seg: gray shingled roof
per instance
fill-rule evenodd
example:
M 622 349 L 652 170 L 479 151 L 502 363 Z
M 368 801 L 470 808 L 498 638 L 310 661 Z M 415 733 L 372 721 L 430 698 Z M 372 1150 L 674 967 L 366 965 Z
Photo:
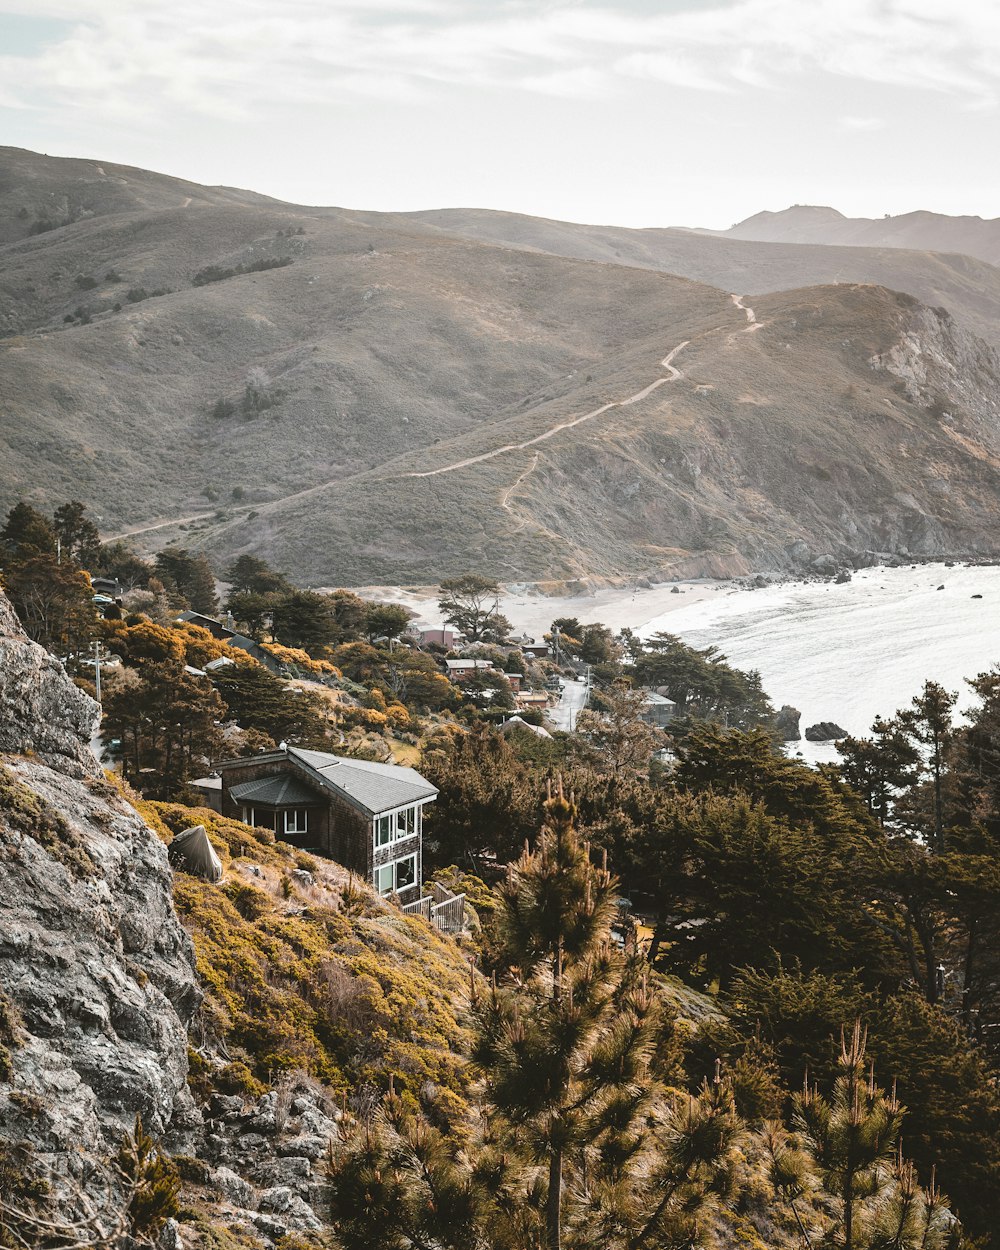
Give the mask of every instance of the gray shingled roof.
M 321 801 L 315 790 L 288 773 L 256 779 L 233 786 L 230 790 L 230 797 L 239 803 L 255 803 L 271 806 L 297 805 L 302 806 L 316 804 Z
M 320 777 L 325 785 L 341 794 L 347 801 L 374 816 L 378 814 L 421 801 L 436 798 L 438 790 L 413 768 L 340 757 L 327 753 L 287 747 L 288 757 L 298 761 Z

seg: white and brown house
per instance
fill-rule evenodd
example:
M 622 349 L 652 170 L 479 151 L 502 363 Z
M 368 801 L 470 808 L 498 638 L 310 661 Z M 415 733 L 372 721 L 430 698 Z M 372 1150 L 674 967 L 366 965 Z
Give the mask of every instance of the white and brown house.
M 276 838 L 310 852 L 332 859 L 365 878 L 383 897 L 394 893 L 405 906 L 422 899 L 422 840 L 424 807 L 437 798 L 438 790 L 414 769 L 333 755 L 284 745 L 272 752 L 221 762 L 217 775 L 194 783 L 206 796 L 209 803 L 224 816 L 274 831 Z

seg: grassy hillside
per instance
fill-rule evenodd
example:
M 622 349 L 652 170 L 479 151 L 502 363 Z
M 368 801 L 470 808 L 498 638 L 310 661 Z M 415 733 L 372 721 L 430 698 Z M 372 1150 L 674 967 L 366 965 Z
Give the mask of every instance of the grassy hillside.
M 967 332 L 1000 325 L 997 272 L 968 258 L 740 243 L 674 231 L 616 231 L 493 214 L 386 215 L 285 205 L 244 192 L 205 188 L 141 171 L 1 149 L 0 156 L 0 361 L 5 381 L 0 423 L 0 509 L 23 497 L 43 508 L 75 496 L 99 516 L 106 537 L 130 532 L 151 548 L 179 538 L 221 560 L 254 550 L 308 584 L 425 581 L 477 567 L 507 580 L 583 574 L 707 573 L 787 567 L 828 551 L 844 556 L 870 548 L 929 554 L 992 551 L 996 486 L 995 356 Z M 870 282 L 874 276 L 945 308 L 935 314 Z M 750 301 L 756 320 L 727 291 L 767 290 L 782 289 Z M 800 290 L 802 273 L 840 284 Z
M 872 240 L 864 246 L 835 236 L 799 238 L 783 233 L 777 223 L 770 232 L 743 233 L 743 225 L 721 235 L 678 229 L 636 229 L 578 224 L 479 209 L 445 209 L 412 214 L 413 219 L 450 234 L 581 259 L 641 267 L 683 276 L 727 290 L 758 294 L 816 285 L 867 283 L 907 292 L 929 306 L 944 306 L 967 327 L 994 346 L 1000 346 L 1000 271 L 992 264 L 939 242 L 939 251 L 925 250 L 926 245 Z

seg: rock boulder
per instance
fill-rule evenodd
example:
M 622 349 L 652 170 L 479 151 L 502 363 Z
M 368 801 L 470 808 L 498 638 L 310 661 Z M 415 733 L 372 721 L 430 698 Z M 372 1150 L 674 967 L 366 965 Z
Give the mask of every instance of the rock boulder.
M 823 742 L 840 740 L 848 736 L 847 731 L 843 729 L 834 722 L 820 722 L 805 728 L 805 739 L 814 742 Z

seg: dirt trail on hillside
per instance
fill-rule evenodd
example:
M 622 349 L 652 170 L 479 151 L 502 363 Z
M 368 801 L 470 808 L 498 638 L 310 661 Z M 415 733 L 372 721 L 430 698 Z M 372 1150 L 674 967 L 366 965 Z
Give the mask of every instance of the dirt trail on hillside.
M 517 516 L 509 502 L 511 496 L 514 492 L 534 470 L 538 465 L 540 458 L 540 452 L 535 452 L 531 464 L 523 471 L 503 494 L 500 501 L 501 507 L 512 516 Z M 523 529 L 527 523 L 525 518 L 519 516 L 517 523 L 512 532 L 516 533 Z
M 683 379 L 683 373 L 672 361 L 692 340 L 684 340 L 671 349 L 659 364 L 665 373 L 634 394 L 622 400 L 610 401 L 587 413 L 562 421 L 543 433 L 521 442 L 511 443 L 433 470 L 408 472 L 400 476 L 426 478 L 455 471 L 468 466 L 488 461 L 509 452 L 527 449 L 550 439 L 563 430 L 570 429 L 612 410 L 635 405 L 662 386 Z M 216 513 L 201 513 L 130 528 L 117 534 L 104 537 L 102 541 L 111 542 L 159 530 L 212 518 Z M 755 311 L 745 304 L 741 296 L 731 293 L 730 298 L 736 307 L 745 313 L 748 324 L 736 334 L 752 333 L 762 328 L 763 323 L 757 321 Z M 335 479 L 299 491 L 274 502 L 282 505 L 320 493 L 341 480 Z M 513 515 L 509 500 L 512 493 L 539 463 L 537 457 L 526 471 L 520 475 L 502 496 L 501 505 Z M 525 525 L 523 519 L 517 529 Z
M 661 362 L 661 367 L 668 371 L 668 375 L 657 379 L 635 394 L 623 400 L 609 402 L 587 413 L 560 423 L 539 435 L 521 442 L 508 444 L 484 453 L 429 471 L 409 472 L 401 475 L 407 477 L 426 478 L 454 471 L 475 464 L 484 462 L 511 451 L 522 450 L 547 440 L 564 430 L 572 428 L 599 416 L 612 409 L 627 407 L 639 402 L 661 386 L 680 379 L 683 375 L 672 363 L 674 358 L 691 340 L 685 340 L 673 348 Z
M 114 534 L 102 536 L 101 542 L 108 543 L 121 540 L 157 530 L 190 523 L 201 520 L 211 519 L 216 513 L 203 513 L 187 516 L 183 516 L 147 525 L 135 527 Z

